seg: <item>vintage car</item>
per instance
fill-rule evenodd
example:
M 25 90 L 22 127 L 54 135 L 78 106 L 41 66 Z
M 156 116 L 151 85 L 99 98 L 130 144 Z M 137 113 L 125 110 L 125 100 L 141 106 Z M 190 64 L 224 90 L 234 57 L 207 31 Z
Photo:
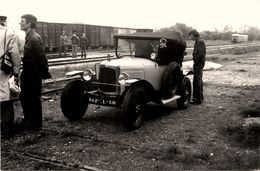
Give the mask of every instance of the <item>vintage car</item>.
M 137 129 L 143 124 L 145 111 L 147 103 L 166 104 L 177 100 L 177 106 L 182 109 L 188 108 L 191 96 L 191 84 L 189 78 L 186 77 L 181 69 L 183 59 L 185 55 L 186 43 L 178 32 L 163 33 L 141 32 L 131 34 L 119 35 L 114 36 L 115 40 L 115 51 L 116 59 L 108 59 L 99 63 L 95 64 L 95 69 L 87 69 L 84 71 L 72 71 L 66 74 L 68 77 L 80 75 L 82 79 L 73 81 L 67 84 L 63 90 L 61 97 L 61 108 L 64 115 L 70 120 L 74 120 L 81 119 L 86 112 L 89 103 L 99 105 L 119 107 L 122 111 L 124 125 L 129 130 Z

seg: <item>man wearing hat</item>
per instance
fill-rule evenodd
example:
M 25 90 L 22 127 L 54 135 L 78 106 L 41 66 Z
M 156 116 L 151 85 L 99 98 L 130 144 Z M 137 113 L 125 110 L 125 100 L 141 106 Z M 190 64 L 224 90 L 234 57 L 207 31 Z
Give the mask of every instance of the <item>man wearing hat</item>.
M 200 37 L 200 35 L 198 31 L 196 30 L 191 30 L 188 35 L 194 41 L 195 41 L 193 53 L 193 59 L 194 63 L 193 68 L 194 73 L 193 84 L 193 98 L 191 102 L 191 103 L 196 104 L 200 104 L 202 103 L 204 99 L 203 94 L 203 83 L 202 78 L 203 74 L 203 70 L 205 63 L 206 51 L 206 47 L 204 42 Z
M 0 63 L 1 67 L 0 74 L 0 97 L 1 119 L 1 135 L 4 137 L 9 137 L 13 135 L 14 114 L 13 99 L 14 97 L 10 90 L 9 81 L 10 78 L 13 74 L 15 84 L 19 84 L 19 75 L 20 71 L 21 59 L 19 55 L 18 46 L 17 42 L 16 35 L 13 30 L 9 29 L 6 25 L 6 21 L 7 17 L 2 15 L 0 15 Z M 10 55 L 12 63 L 13 64 L 10 72 L 5 71 L 4 68 L 2 71 L 2 62 L 4 57 L 7 52 L 9 57 Z
M 37 34 L 35 30 L 37 22 L 36 17 L 30 14 L 26 14 L 21 17 L 20 28 L 26 33 L 24 50 L 23 63 L 23 70 L 21 74 L 21 89 L 20 98 L 24 114 L 24 119 L 22 123 L 27 129 L 33 130 L 37 130 L 41 129 L 42 125 L 42 110 L 41 99 L 42 83 L 42 79 L 46 79 L 51 77 L 48 71 L 48 63 L 45 54 L 44 45 L 42 40 L 38 33 Z

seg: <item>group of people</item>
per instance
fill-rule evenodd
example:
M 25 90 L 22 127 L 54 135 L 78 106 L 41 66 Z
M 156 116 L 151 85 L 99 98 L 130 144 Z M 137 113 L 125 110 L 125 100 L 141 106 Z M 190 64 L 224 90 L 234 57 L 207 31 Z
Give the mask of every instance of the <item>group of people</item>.
M 45 50 L 43 42 L 40 36 L 35 30 L 37 22 L 37 19 L 34 15 L 26 14 L 21 16 L 20 29 L 24 31 L 26 35 L 23 56 L 21 60 L 18 47 L 17 37 L 14 31 L 7 27 L 6 18 L 8 17 L 0 15 L 1 24 L 0 27 L 0 53 L 1 57 L 0 62 L 1 67 L 0 74 L 0 82 L 1 80 L 0 89 L 1 125 L 1 136 L 12 136 L 14 133 L 14 108 L 13 103 L 15 94 L 10 89 L 9 79 L 14 76 L 14 83 L 21 89 L 19 96 L 24 116 L 16 126 L 20 129 L 23 128 L 30 130 L 39 130 L 42 126 L 42 108 L 41 101 L 42 79 L 52 78 L 49 72 L 48 62 L 45 54 Z M 2 69 L 4 59 L 6 55 L 10 56 L 12 65 L 10 74 Z M 23 69 L 21 72 L 21 61 L 23 62 Z
M 82 36 L 79 38 L 76 32 L 77 31 L 73 31 L 73 33 L 70 39 L 71 40 L 72 50 L 72 56 L 73 58 L 77 58 L 77 53 L 78 45 L 80 46 L 81 52 L 81 58 L 86 58 L 87 54 L 86 55 L 86 51 L 88 40 L 85 33 L 82 33 Z M 66 37 L 66 32 L 64 31 L 62 31 L 62 35 L 60 37 L 60 47 L 59 56 L 61 57 L 63 51 L 65 58 L 67 50 L 68 46 L 68 43 L 69 39 L 67 35 Z
M 7 16 L 0 16 L 0 56 L 1 54 L 0 63 L 1 64 L 6 53 L 10 55 L 12 62 L 12 70 L 10 73 L 6 73 L 0 69 L 0 97 L 1 119 L 1 136 L 12 136 L 14 132 L 14 117 L 13 94 L 10 90 L 9 79 L 14 76 L 14 81 L 17 86 L 20 86 L 21 91 L 19 97 L 23 109 L 24 117 L 17 125 L 20 127 L 32 130 L 39 130 L 42 126 L 42 108 L 41 101 L 42 79 L 52 78 L 49 72 L 48 62 L 45 55 L 44 45 L 42 40 L 38 33 L 35 30 L 37 22 L 37 19 L 34 15 L 26 14 L 21 17 L 20 28 L 22 30 L 26 33 L 23 57 L 22 59 L 23 65 L 23 69 L 20 74 L 21 64 L 21 59 L 18 48 L 18 44 L 15 32 L 7 27 L 6 22 Z M 203 94 L 203 87 L 202 74 L 205 63 L 206 49 L 204 41 L 200 37 L 198 31 L 193 30 L 189 34 L 190 38 L 195 41 L 193 53 L 193 59 L 194 63 L 193 68 L 194 73 L 193 86 L 193 98 L 191 103 L 200 104 L 204 101 Z M 77 56 L 77 47 L 80 41 L 81 48 L 84 52 L 80 55 L 86 57 L 86 52 L 87 39 L 84 32 L 80 39 L 77 35 L 75 31 L 71 39 L 72 41 L 73 58 Z M 61 38 L 61 51 L 64 50 L 64 54 L 66 54 L 66 42 L 67 37 L 64 30 L 60 38 Z

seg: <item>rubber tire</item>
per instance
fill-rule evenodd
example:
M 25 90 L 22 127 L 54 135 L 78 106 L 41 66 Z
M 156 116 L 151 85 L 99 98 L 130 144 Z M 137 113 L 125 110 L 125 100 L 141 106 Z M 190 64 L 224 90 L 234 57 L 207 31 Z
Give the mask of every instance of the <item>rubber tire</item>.
M 137 87 L 131 87 L 126 94 L 126 95 L 123 102 L 123 108 L 122 106 L 123 112 L 123 118 L 124 126 L 129 130 L 135 130 L 141 127 L 144 121 L 144 117 L 146 104 L 146 95 L 145 90 L 141 87 L 135 86 Z M 136 110 L 138 108 L 141 110 Z M 138 105 L 139 107 L 136 106 Z
M 178 93 L 179 94 L 181 95 L 181 98 L 177 100 L 177 105 L 179 109 L 186 109 L 189 105 L 191 97 L 191 83 L 189 78 L 185 77 L 182 79 L 184 79 L 181 86 L 180 85 L 180 89 Z
M 180 76 L 180 66 L 179 64 L 175 62 L 171 62 L 165 69 L 164 74 L 163 72 L 162 82 L 162 86 L 163 94 L 164 98 L 170 98 L 175 94 L 172 94 L 172 90 L 175 89 L 178 84 Z
M 85 114 L 88 107 L 88 98 L 86 93 L 86 87 L 83 81 L 79 80 L 75 80 L 77 81 L 73 81 L 67 84 L 63 90 L 61 97 L 61 103 L 60 101 L 62 111 L 65 117 L 72 121 L 81 119 L 84 115 Z

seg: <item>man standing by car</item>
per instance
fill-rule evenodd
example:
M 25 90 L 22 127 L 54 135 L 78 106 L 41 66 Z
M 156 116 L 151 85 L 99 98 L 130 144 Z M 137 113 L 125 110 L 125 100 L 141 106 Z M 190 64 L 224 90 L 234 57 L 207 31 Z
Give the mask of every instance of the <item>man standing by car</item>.
M 191 30 L 188 35 L 194 41 L 195 41 L 193 53 L 193 59 L 194 63 L 193 68 L 194 73 L 193 84 L 193 98 L 191 102 L 191 103 L 196 104 L 201 104 L 203 101 L 204 100 L 203 95 L 203 83 L 202 79 L 203 73 L 203 69 L 205 64 L 206 50 L 206 46 L 204 42 L 200 37 L 200 35 L 198 31 L 196 30 Z
M 26 14 L 21 17 L 20 28 L 26 33 L 24 50 L 23 63 L 23 70 L 21 74 L 21 88 L 20 99 L 24 114 L 23 127 L 24 125 L 27 129 L 36 130 L 41 129 L 42 125 L 42 112 L 41 97 L 42 83 L 42 79 L 46 79 L 51 77 L 48 71 L 48 63 L 45 54 L 43 42 L 39 34 L 35 30 L 37 22 L 36 17 L 30 14 Z

